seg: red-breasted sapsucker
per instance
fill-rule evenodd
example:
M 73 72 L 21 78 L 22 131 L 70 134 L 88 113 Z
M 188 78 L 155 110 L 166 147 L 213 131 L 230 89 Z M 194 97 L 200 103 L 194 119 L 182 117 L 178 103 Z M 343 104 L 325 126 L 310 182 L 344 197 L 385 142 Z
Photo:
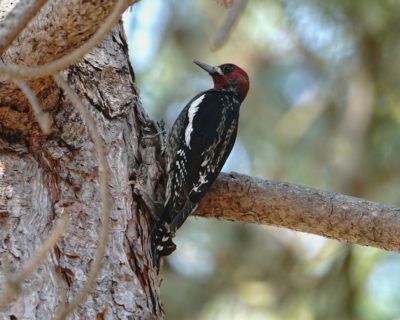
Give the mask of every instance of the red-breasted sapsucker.
M 213 66 L 197 61 L 193 62 L 209 73 L 214 83 L 214 88 L 197 94 L 185 107 L 176 120 L 169 134 L 165 149 L 167 183 L 165 195 L 166 199 L 162 214 L 156 222 L 152 230 L 152 251 L 154 260 L 158 264 L 159 258 L 173 252 L 176 247 L 172 240 L 176 231 L 196 208 L 201 199 L 209 189 L 221 170 L 233 147 L 237 134 L 240 106 L 247 94 L 249 87 L 249 79 L 247 73 L 239 67 L 233 64 L 225 64 L 218 66 Z

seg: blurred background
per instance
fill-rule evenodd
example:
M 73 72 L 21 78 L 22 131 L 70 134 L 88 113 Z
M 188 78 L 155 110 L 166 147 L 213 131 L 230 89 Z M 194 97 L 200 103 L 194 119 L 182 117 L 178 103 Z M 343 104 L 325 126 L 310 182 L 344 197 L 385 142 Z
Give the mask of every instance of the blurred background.
M 196 94 L 213 86 L 210 77 L 192 63 L 193 58 L 214 65 L 230 62 L 237 64 L 248 72 L 251 80 L 249 95 L 242 106 L 238 140 L 224 170 L 284 181 L 347 194 L 389 204 L 400 206 L 400 133 L 400 0 L 340 0 L 334 1 L 312 0 L 252 0 L 247 3 L 227 43 L 220 50 L 215 50 L 219 43 L 212 40 L 221 35 L 221 25 L 230 9 L 216 1 L 142 0 L 124 15 L 132 62 L 144 107 L 153 119 L 165 121 L 168 130 L 184 105 Z M 178 250 L 167 259 L 163 267 L 162 297 L 168 319 L 400 319 L 400 255 L 373 248 L 350 245 L 316 236 L 266 226 L 246 225 L 191 217 L 177 235 Z

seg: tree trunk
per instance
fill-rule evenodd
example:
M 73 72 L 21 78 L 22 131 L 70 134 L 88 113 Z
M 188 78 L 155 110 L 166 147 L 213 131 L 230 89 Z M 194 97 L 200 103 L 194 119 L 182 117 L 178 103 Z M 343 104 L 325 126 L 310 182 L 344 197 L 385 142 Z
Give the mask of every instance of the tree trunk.
M 59 307 L 71 302 L 87 280 L 99 242 L 102 209 L 99 181 L 99 160 L 87 127 L 69 99 L 55 84 L 51 84 L 44 93 L 38 95 L 43 109 L 51 111 L 53 121 L 52 132 L 48 137 L 42 134 L 29 107 L 19 104 L 15 108 L 2 100 L 0 171 L 0 254 L 1 277 L 0 282 L 3 289 L 20 269 L 34 257 L 61 216 L 67 215 L 69 222 L 67 229 L 48 254 L 43 264 L 22 282 L 21 294 L 0 313 L 0 319 L 47 319 L 54 318 Z M 112 201 L 108 239 L 102 269 L 86 301 L 72 312 L 71 319 L 149 319 L 162 317 L 157 270 L 153 268 L 149 247 L 148 231 L 151 220 L 147 210 L 134 194 L 129 180 L 144 184 L 156 181 L 155 175 L 160 176 L 156 155 L 160 150 L 157 126 L 148 119 L 139 102 L 132 71 L 126 54 L 128 49 L 122 27 L 118 26 L 101 44 L 81 61 L 64 72 L 64 76 L 75 90 L 94 118 L 105 149 L 110 169 L 109 184 Z M 17 117 L 20 124 L 12 121 Z

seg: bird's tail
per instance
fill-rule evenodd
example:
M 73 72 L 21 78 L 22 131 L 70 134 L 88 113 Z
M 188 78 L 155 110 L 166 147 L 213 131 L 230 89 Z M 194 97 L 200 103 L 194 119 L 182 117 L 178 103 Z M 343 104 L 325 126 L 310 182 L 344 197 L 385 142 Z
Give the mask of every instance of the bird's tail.
M 159 266 L 159 261 L 162 256 L 166 256 L 171 254 L 176 249 L 176 245 L 173 243 L 172 239 L 174 235 L 170 228 L 170 224 L 164 220 L 160 218 L 153 227 L 151 237 L 151 241 L 153 260 L 155 265 Z
M 183 223 L 192 212 L 197 208 L 197 204 L 194 204 L 188 200 L 187 200 L 183 208 L 177 213 L 173 212 L 171 215 L 171 210 L 170 203 L 168 202 L 161 217 L 155 224 L 152 229 L 151 240 L 153 260 L 156 266 L 159 266 L 159 261 L 162 256 L 167 256 L 171 254 L 176 248 L 176 246 L 172 240 L 175 235 L 176 230 L 180 228 Z M 173 218 L 172 223 L 170 220 L 172 216 Z
M 197 208 L 198 204 L 194 203 L 189 200 L 187 200 L 182 208 L 179 213 L 175 215 L 173 220 L 172 221 L 171 226 L 171 230 L 178 230 L 186 220 Z

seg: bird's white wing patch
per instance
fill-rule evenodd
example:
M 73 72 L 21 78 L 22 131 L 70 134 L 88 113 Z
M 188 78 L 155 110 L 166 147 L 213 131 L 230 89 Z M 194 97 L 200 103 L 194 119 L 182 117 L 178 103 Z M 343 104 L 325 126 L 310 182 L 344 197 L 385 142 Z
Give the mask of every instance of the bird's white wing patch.
M 193 120 L 196 113 L 198 111 L 199 105 L 202 101 L 204 99 L 205 95 L 204 94 L 192 102 L 188 110 L 188 124 L 185 131 L 185 142 L 188 148 L 190 149 L 190 144 L 191 134 L 193 130 Z
M 204 184 L 208 183 L 208 180 L 206 178 L 206 173 L 202 173 L 204 174 L 200 174 L 199 181 L 193 188 L 192 190 L 195 192 L 199 192 L 199 188 Z

